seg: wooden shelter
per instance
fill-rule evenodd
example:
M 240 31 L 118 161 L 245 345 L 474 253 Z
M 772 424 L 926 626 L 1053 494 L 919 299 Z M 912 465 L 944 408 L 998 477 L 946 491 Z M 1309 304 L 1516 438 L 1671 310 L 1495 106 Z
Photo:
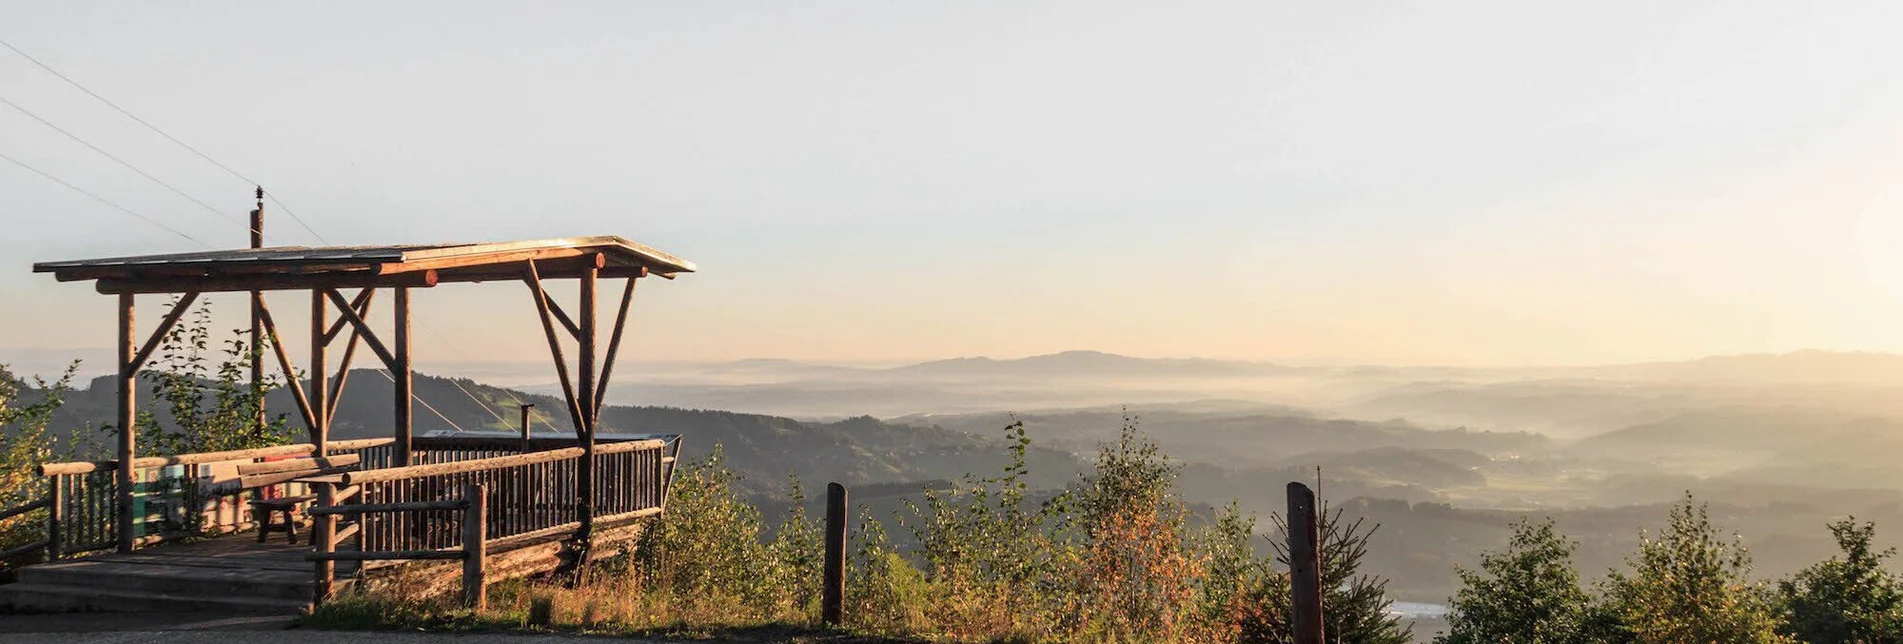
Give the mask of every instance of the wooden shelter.
M 561 540 L 584 557 L 598 518 L 620 520 L 659 513 L 680 445 L 677 435 L 627 437 L 597 446 L 597 425 L 638 280 L 694 272 L 693 263 L 619 237 L 603 236 L 492 243 L 323 247 L 261 247 L 261 206 L 253 215 L 253 248 L 38 263 L 33 269 L 64 281 L 92 281 L 99 293 L 116 296 L 118 304 L 117 455 L 110 461 L 48 465 L 49 495 L 40 503 L 51 509 L 46 550 L 52 559 L 93 546 L 81 532 L 110 532 L 112 547 L 122 554 L 160 539 L 134 504 L 140 480 L 161 468 L 190 468 L 187 478 L 213 466 L 234 466 L 240 490 L 295 483 L 317 493 L 313 516 L 317 601 L 329 594 L 334 561 L 443 559 L 449 551 L 480 566 L 484 550 Z M 447 283 L 505 281 L 526 283 L 556 368 L 575 436 L 567 445 L 483 439 L 417 439 L 413 413 L 411 299 L 414 291 Z M 310 442 L 259 450 L 153 457 L 136 454 L 138 375 L 201 293 L 250 292 L 254 357 L 268 350 L 284 376 Z M 391 438 L 334 442 L 329 433 L 358 346 L 367 346 L 395 381 Z M 309 354 L 302 380 L 265 297 L 286 290 L 309 294 Z M 600 279 L 625 279 L 606 347 L 601 351 L 597 285 Z M 135 324 L 136 297 L 150 293 L 177 297 L 152 331 L 142 334 Z M 572 316 L 550 296 L 550 280 L 577 280 L 578 306 Z M 392 291 L 391 327 L 376 330 L 368 320 L 377 292 Z M 462 523 L 460 544 L 430 517 L 456 512 Z M 110 486 L 111 512 L 105 513 L 74 496 L 96 495 Z M 75 478 L 113 472 L 110 482 Z M 563 345 L 576 346 L 572 369 Z M 254 359 L 253 380 L 261 380 L 260 358 Z M 83 522 L 73 514 L 110 514 Z M 341 355 L 333 361 L 330 350 L 342 339 Z M 354 537 L 354 551 L 340 547 Z

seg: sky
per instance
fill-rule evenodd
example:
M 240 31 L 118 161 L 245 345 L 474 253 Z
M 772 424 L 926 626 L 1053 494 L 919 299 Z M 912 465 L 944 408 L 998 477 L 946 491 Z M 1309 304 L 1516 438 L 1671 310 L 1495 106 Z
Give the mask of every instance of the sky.
M 1288 362 L 1477 365 L 1593 364 L 1805 349 L 1903 352 L 1903 85 L 1899 3 L 1151 2 L 435 2 L 0 3 L 0 38 L 265 187 L 317 234 L 268 206 L 270 244 L 379 244 L 622 235 L 697 262 L 700 273 L 641 284 L 626 356 L 655 361 L 776 357 L 849 363 L 1094 349 L 1141 356 L 1237 358 Z M 32 262 L 243 245 L 252 187 L 0 47 L 0 95 L 211 207 L 203 207 L 0 104 L 0 152 L 162 224 L 147 223 L 10 163 L 0 167 L 0 355 L 98 354 L 115 336 L 111 298 L 30 272 Z M 439 287 L 416 295 L 420 365 L 547 359 L 526 289 L 490 283 Z M 308 298 L 286 293 L 273 299 L 278 318 L 298 320 Z M 242 297 L 211 297 L 221 321 L 237 327 Z M 164 298 L 142 299 L 143 320 L 156 320 Z

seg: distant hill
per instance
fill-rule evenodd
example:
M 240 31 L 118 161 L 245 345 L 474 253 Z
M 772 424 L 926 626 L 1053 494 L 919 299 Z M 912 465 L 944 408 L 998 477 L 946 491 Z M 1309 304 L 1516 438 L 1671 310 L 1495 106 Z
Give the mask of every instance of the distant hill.
M 1182 359 L 1139 358 L 1095 351 L 1068 351 L 1059 353 L 1001 360 L 987 357 L 971 357 L 933 361 L 888 369 L 890 373 L 919 376 L 956 377 L 1040 376 L 1049 377 L 1228 377 L 1287 373 L 1294 369 L 1273 364 L 1196 358 Z
M 890 423 L 866 416 L 821 423 L 768 415 L 662 407 L 609 406 L 603 409 L 602 432 L 682 433 L 688 458 L 700 458 L 720 444 L 730 465 L 746 478 L 743 489 L 767 495 L 783 491 L 788 474 L 798 474 L 811 489 L 831 480 L 849 484 L 906 482 L 956 478 L 968 472 L 991 471 L 1004 461 L 1001 425 L 971 432 Z M 437 430 L 516 430 L 519 403 L 536 405 L 536 429 L 573 432 L 559 398 L 490 386 L 471 381 L 417 374 L 414 389 L 421 402 L 415 408 L 416 434 Z M 353 370 L 333 424 L 335 439 L 391 436 L 393 386 L 379 371 Z M 67 402 L 53 421 L 54 428 L 69 432 L 69 444 L 86 443 L 102 458 L 110 441 L 92 428 L 108 423 L 117 411 L 111 378 L 98 378 L 67 395 Z M 1032 455 L 1045 485 L 1060 485 L 1074 477 L 1080 463 L 1068 454 L 1039 447 Z M 297 427 L 295 407 L 287 392 L 278 391 L 266 402 L 271 414 L 286 414 Z M 146 392 L 141 390 L 142 407 L 154 410 L 161 423 L 170 420 Z

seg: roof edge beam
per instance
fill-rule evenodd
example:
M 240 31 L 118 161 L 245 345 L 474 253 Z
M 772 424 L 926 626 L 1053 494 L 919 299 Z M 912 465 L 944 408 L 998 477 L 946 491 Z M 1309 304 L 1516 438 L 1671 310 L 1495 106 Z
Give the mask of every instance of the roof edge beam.
M 432 269 L 390 276 L 362 274 L 328 275 L 274 275 L 199 277 L 157 277 L 149 279 L 100 279 L 94 287 L 102 294 L 162 294 L 193 292 L 224 292 L 354 288 L 413 287 L 434 287 L 439 281 L 437 272 Z

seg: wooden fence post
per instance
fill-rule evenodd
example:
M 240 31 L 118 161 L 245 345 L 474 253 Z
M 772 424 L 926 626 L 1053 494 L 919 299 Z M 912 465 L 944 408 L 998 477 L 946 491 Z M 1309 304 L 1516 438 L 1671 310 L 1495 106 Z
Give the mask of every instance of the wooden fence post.
M 1307 486 L 1299 482 L 1290 482 L 1287 487 L 1288 521 L 1288 550 L 1290 558 L 1294 640 L 1295 644 L 1324 644 L 1322 585 L 1320 575 L 1319 530 L 1315 493 Z
M 62 554 L 63 525 L 65 517 L 66 496 L 59 475 L 48 476 L 49 488 L 48 498 L 50 502 L 48 509 L 47 531 L 48 539 L 46 560 L 49 562 L 58 560 Z
M 338 518 L 336 514 L 315 514 L 313 518 L 313 529 L 312 544 L 315 552 L 327 554 L 335 552 L 335 537 Z M 329 599 L 335 582 L 335 561 L 326 558 L 315 561 L 315 583 L 313 589 L 313 606 L 321 604 Z M 329 508 L 335 506 L 336 485 L 331 483 L 318 483 L 316 506 L 323 508 Z
M 828 485 L 827 513 L 825 531 L 824 571 L 822 595 L 823 624 L 837 627 L 843 623 L 845 568 L 845 547 L 847 524 L 847 489 L 836 481 Z
M 485 485 L 465 485 L 464 496 L 467 503 L 463 520 L 463 546 L 464 554 L 462 586 L 464 606 L 480 611 L 486 609 L 486 545 L 485 541 L 486 511 Z

